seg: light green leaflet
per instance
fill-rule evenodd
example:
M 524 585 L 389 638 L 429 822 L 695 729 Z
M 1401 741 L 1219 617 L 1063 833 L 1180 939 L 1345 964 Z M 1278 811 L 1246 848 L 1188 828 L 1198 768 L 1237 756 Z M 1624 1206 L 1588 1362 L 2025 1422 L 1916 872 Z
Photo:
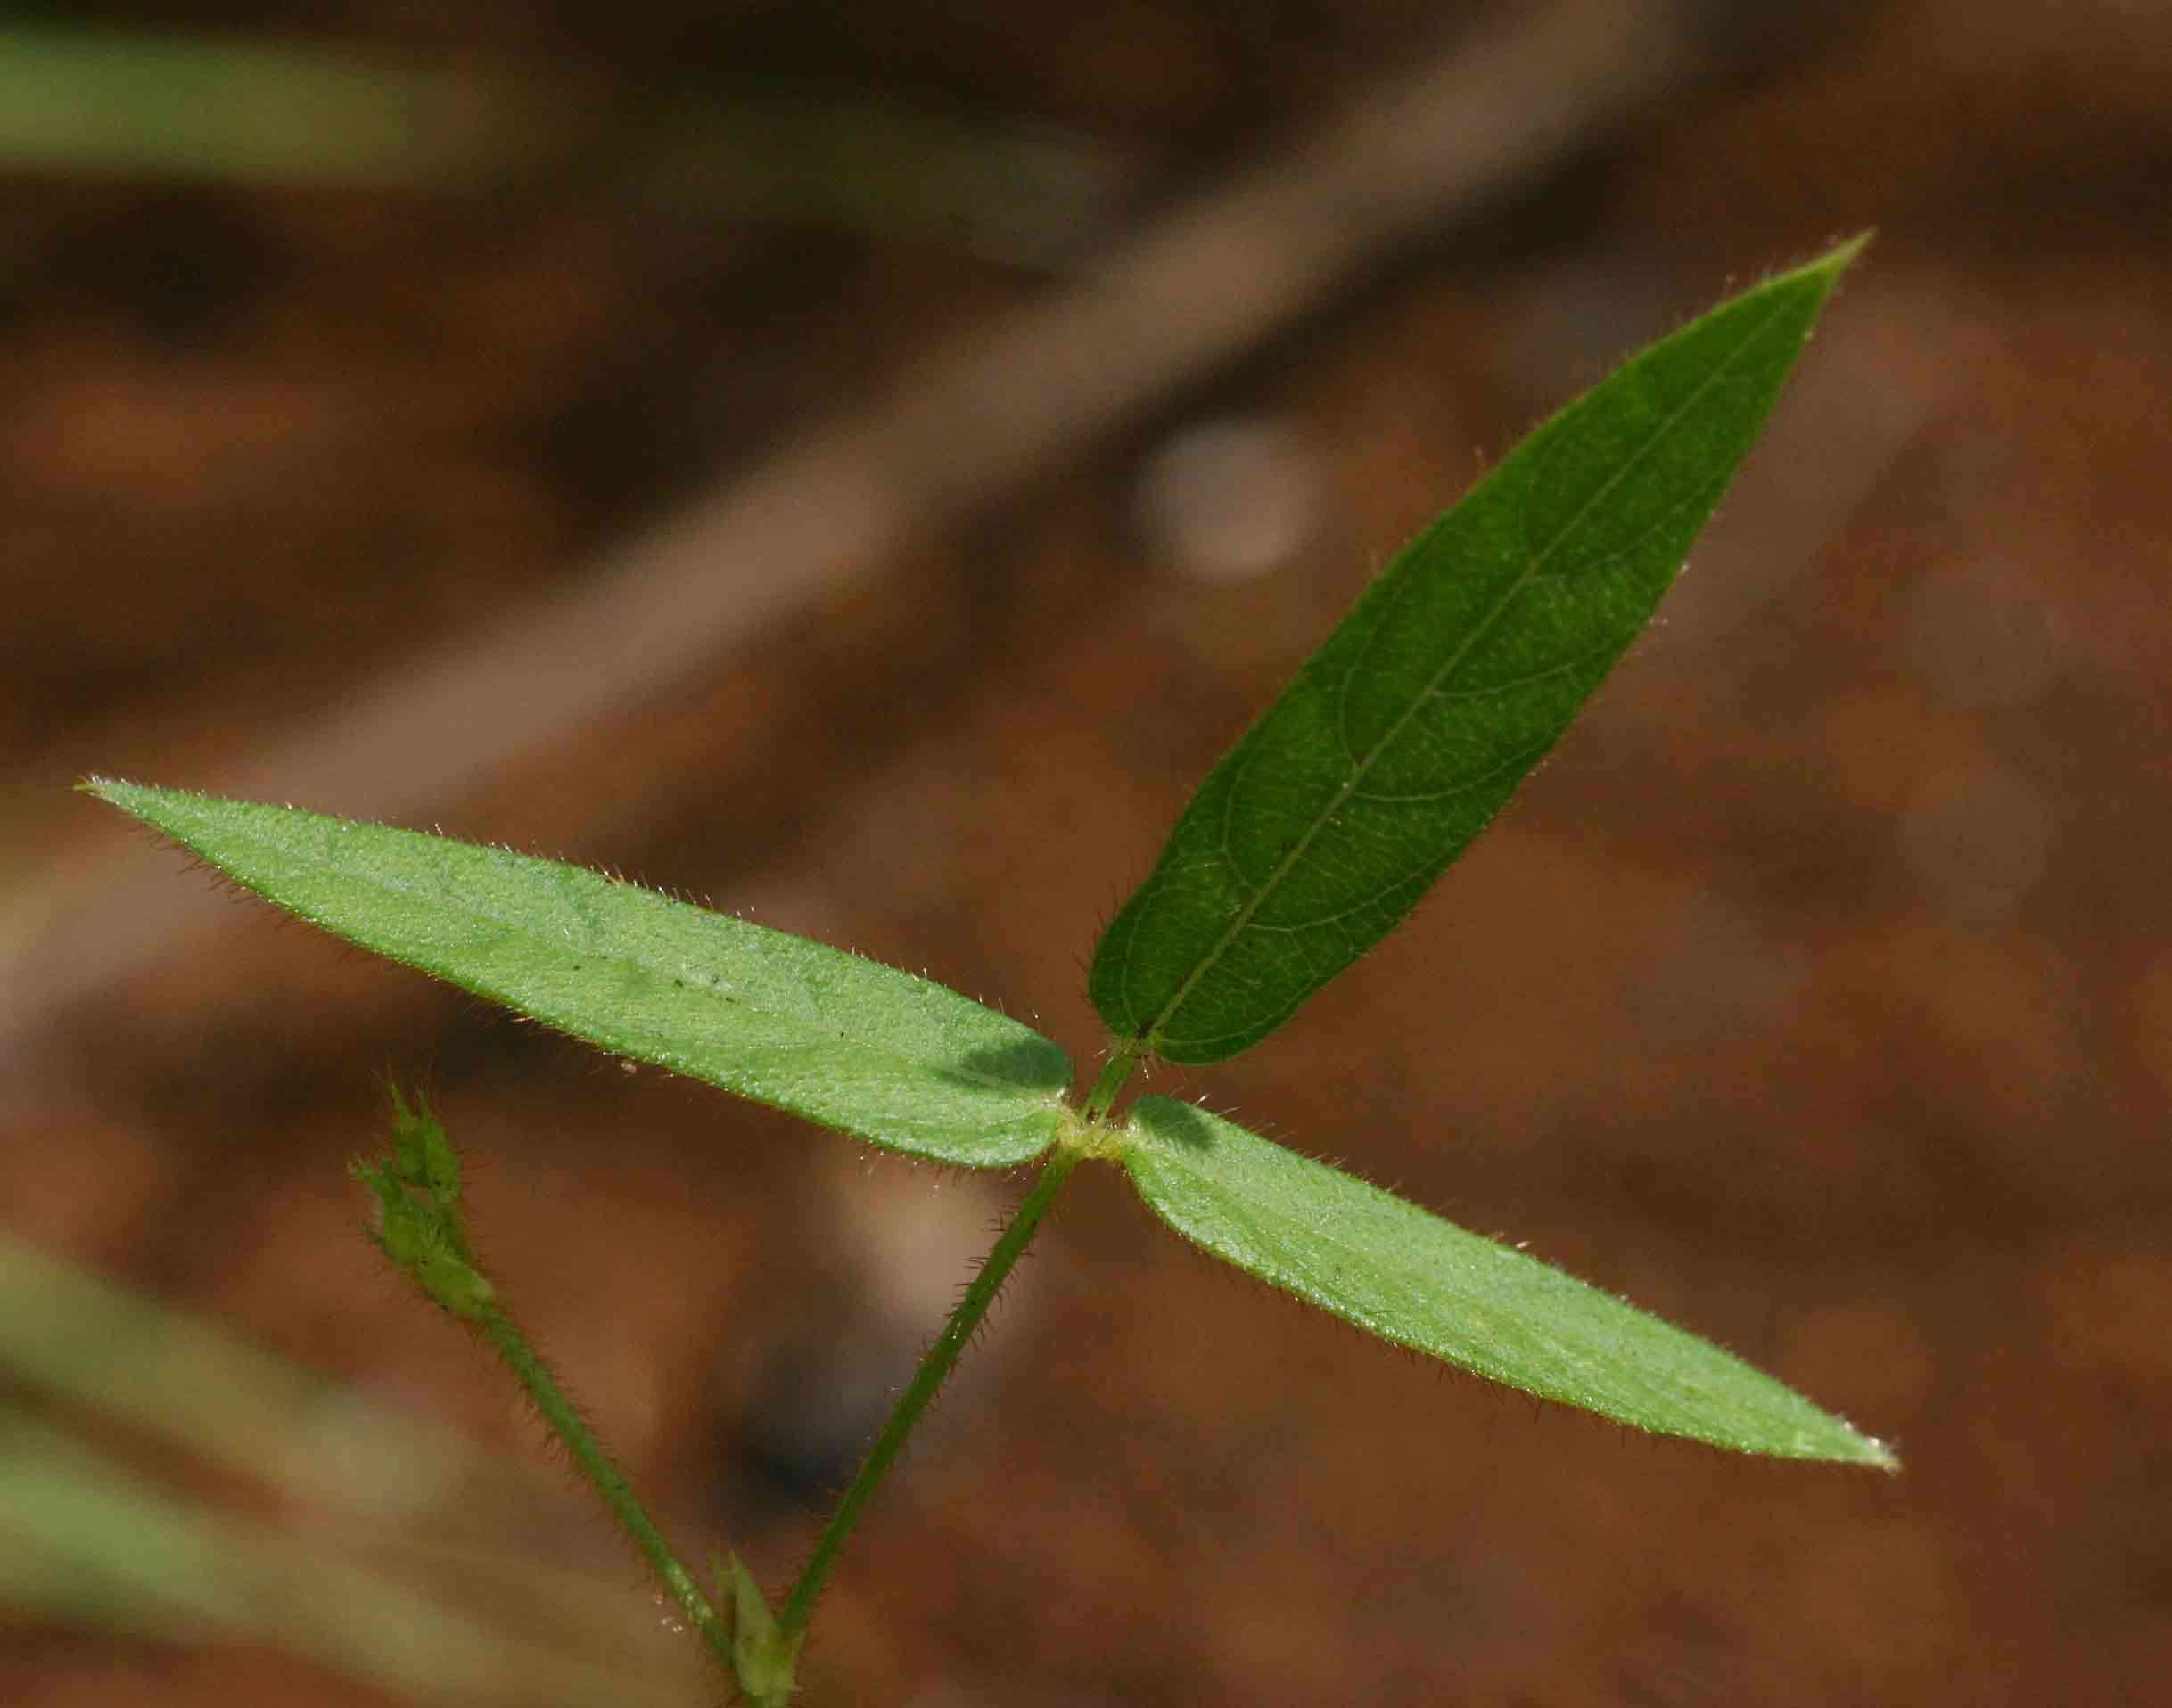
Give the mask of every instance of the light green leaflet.
M 623 1056 L 668 1068 L 893 1149 L 975 1167 L 1013 1165 L 1043 1151 L 1060 1128 L 1071 1063 L 1058 1047 L 1020 1023 L 923 978 L 564 864 L 415 832 L 103 779 L 89 779 L 83 787 L 179 842 L 239 883 L 325 930 L 503 1004 Z
M 1388 1193 L 1185 1104 L 1151 1096 L 1135 1103 L 1124 1164 L 1148 1204 L 1180 1234 L 1245 1271 L 1373 1334 L 1493 1379 L 1658 1433 L 1682 1435 L 1745 1452 L 1896 1466 L 1889 1450 L 1727 1353 L 1524 1254 L 1458 1228 Z
M 1278 699 L 1209 775 L 1178 824 L 1150 875 L 1109 924 L 1090 967 L 1090 996 L 1118 1038 L 1179 1063 L 1216 1062 L 1258 1042 L 1401 921 L 1508 799 L 1647 622 L 1755 438 L 1840 273 L 1863 246 L 1861 239 L 1745 293 L 1647 349 L 1530 436 L 1476 489 L 1388 565 Z

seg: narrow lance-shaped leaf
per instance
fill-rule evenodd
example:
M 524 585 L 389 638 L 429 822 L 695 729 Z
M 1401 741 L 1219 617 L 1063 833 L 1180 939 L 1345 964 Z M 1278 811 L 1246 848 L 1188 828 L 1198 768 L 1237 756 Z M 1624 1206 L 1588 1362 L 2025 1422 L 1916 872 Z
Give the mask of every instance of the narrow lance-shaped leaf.
M 1118 1037 L 1179 1063 L 1218 1061 L 1258 1042 L 1402 920 L 1505 801 L 1649 620 L 1757 432 L 1857 241 L 1742 294 L 1644 352 L 1537 431 L 1380 574 L 1320 649 L 1204 782 L 1144 884 L 1115 916 L 1096 950 L 1089 988 L 1097 1010 Z
M 1038 1154 L 1057 1133 L 1072 1068 L 1057 1046 L 1017 1022 L 925 979 L 568 865 L 438 836 L 193 793 L 92 778 L 84 787 L 185 845 L 238 883 L 332 933 L 455 983 L 621 1055 L 673 1070 L 896 1150 L 971 1166 L 1008 1166 Z
M 1124 1163 L 1146 1202 L 1177 1232 L 1238 1268 L 1378 1336 L 1512 1386 L 1643 1428 L 1748 1452 L 1897 1467 L 1889 1449 L 1724 1351 L 1534 1259 L 1458 1228 L 1382 1190 L 1181 1102 L 1146 1096 L 1132 1107 Z

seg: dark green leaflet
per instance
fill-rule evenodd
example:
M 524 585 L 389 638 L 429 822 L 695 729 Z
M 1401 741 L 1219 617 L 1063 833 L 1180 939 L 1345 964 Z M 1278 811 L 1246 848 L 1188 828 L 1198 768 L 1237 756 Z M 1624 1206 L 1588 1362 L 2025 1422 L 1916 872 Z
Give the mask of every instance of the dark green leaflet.
M 1754 440 L 1856 242 L 1742 294 L 1643 352 L 1531 435 L 1464 499 L 1393 561 L 1282 694 L 1209 776 L 1181 818 L 1154 870 L 1103 933 L 1089 988 L 1098 1011 L 1119 1038 L 1180 1063 L 1218 1061 L 1258 1042 L 1401 921 L 1501 806 L 1643 628 Z

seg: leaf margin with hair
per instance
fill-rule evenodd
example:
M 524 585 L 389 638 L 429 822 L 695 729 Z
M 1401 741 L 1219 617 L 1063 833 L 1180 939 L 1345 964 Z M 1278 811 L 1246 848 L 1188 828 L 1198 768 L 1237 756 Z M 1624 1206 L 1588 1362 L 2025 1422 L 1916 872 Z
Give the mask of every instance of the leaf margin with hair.
M 1839 276 L 1870 239 L 1866 233 L 1729 300 L 1640 352 L 1544 423 L 1394 559 L 1198 787 L 1148 875 L 1101 933 L 1088 977 L 1092 1005 L 1119 1039 L 1181 1064 L 1222 1061 L 1260 1041 L 1403 921 L 1556 742 L 1650 619 L 1757 435 Z
M 173 840 L 243 888 L 332 934 L 461 987 L 623 1057 L 666 1068 L 893 1150 L 966 1167 L 1012 1167 L 1043 1152 L 1063 1128 L 1072 1064 L 1059 1047 L 1020 1022 L 926 978 L 567 864 L 426 833 L 94 776 L 78 785 Z M 616 993 L 596 994 L 603 978 L 616 981 Z M 520 941 L 536 952 L 523 966 Z
M 1378 1187 L 1181 1101 L 1148 1096 L 1131 1105 L 1123 1165 L 1149 1210 L 1188 1241 L 1258 1279 L 1377 1336 L 1505 1384 L 1655 1433 L 1677 1435 L 1739 1452 L 1899 1468 L 1891 1449 L 1719 1347 L 1522 1252 L 1460 1228 Z

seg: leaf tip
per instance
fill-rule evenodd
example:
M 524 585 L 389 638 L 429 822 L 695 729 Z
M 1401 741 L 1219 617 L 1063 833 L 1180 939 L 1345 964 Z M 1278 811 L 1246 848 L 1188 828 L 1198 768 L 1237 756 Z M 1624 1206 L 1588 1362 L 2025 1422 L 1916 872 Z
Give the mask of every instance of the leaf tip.
M 1898 1476 L 1904 1468 L 1900 1457 L 1889 1444 L 1880 1439 L 1856 1432 L 1863 1449 L 1857 1462 L 1892 1476 Z
M 1829 1413 L 1822 1415 L 1822 1428 L 1815 1432 L 1815 1438 L 1798 1437 L 1802 1457 L 1876 1470 L 1895 1476 L 1904 1469 L 1899 1455 L 1887 1441 L 1859 1429 L 1843 1418 Z
M 1794 269 L 1787 277 L 1817 280 L 1829 292 L 1861 256 L 1878 235 L 1874 227 L 1867 227 L 1834 244 L 1811 260 Z
M 144 803 L 156 799 L 162 792 L 152 785 L 96 774 L 86 774 L 78 779 L 73 786 L 77 792 L 89 795 L 139 819 L 145 819 Z
M 1875 227 L 1865 227 L 1836 245 L 1828 251 L 1827 259 L 1837 269 L 1845 268 L 1862 254 L 1879 235 Z

